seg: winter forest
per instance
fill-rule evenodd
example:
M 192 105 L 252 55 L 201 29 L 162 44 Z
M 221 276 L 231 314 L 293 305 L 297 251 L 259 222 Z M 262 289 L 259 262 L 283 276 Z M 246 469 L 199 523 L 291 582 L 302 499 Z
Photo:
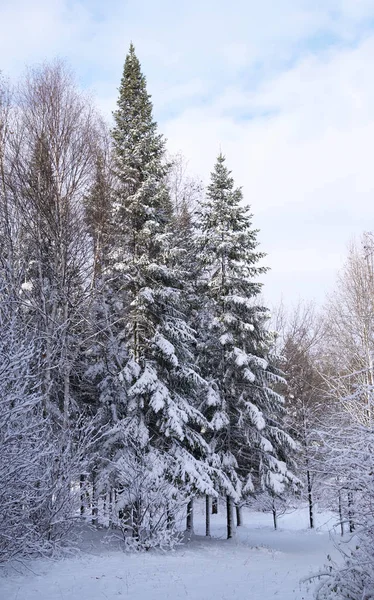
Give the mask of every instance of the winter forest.
M 125 563 L 129 553 L 171 553 L 181 545 L 187 549 L 194 537 L 194 517 L 199 506 L 207 539 L 211 537 L 211 522 L 218 511 L 225 522 L 225 537 L 235 540 L 248 509 L 267 513 L 275 530 L 281 516 L 305 506 L 310 530 L 315 529 L 318 510 L 334 513 L 334 534 L 341 548 L 336 559 L 325 556 L 310 582 L 316 599 L 370 600 L 374 598 L 374 454 L 373 450 L 374 320 L 374 239 L 369 232 L 350 246 L 334 292 L 320 308 L 305 302 L 293 307 L 264 305 L 262 285 L 266 285 L 266 248 L 260 248 L 249 204 L 222 149 L 213 160 L 208 186 L 190 175 L 184 157 L 168 154 L 165 140 L 154 119 L 151 97 L 133 44 L 126 57 L 112 123 L 108 125 L 76 84 L 67 64 L 57 61 L 29 69 L 18 85 L 0 78 L 0 561 L 3 568 L 14 561 L 60 557 L 73 552 L 82 526 L 116 537 Z

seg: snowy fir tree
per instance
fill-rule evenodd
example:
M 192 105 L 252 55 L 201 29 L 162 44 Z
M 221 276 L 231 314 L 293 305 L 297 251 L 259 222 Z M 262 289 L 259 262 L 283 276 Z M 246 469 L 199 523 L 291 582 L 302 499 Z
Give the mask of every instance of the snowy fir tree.
M 203 492 L 212 491 L 212 484 L 204 458 L 209 448 L 200 431 L 208 426 L 206 420 L 197 407 L 197 398 L 202 382 L 194 367 L 194 333 L 188 324 L 183 296 L 183 272 L 175 258 L 178 254 L 173 237 L 173 211 L 166 184 L 167 164 L 165 160 L 165 144 L 152 117 L 152 105 L 146 89 L 146 83 L 132 45 L 125 63 L 112 135 L 113 139 L 115 181 L 112 221 L 112 238 L 104 286 L 108 328 L 105 361 L 101 363 L 101 399 L 110 409 L 114 440 L 111 462 L 117 464 L 118 474 L 141 459 L 145 465 L 159 464 L 162 456 L 164 463 L 164 476 L 174 485 L 189 486 Z M 137 537 L 140 529 L 134 522 L 142 510 L 137 506 L 132 518 Z
M 212 441 L 212 447 L 222 470 L 231 484 L 222 490 L 228 497 L 228 516 L 231 521 L 232 501 L 254 491 L 256 486 L 280 495 L 288 483 L 298 481 L 288 467 L 288 456 L 295 448 L 295 443 L 282 427 L 283 399 L 273 388 L 283 380 L 273 366 L 271 354 L 272 340 L 265 326 L 268 315 L 267 310 L 255 302 L 261 288 L 258 278 L 266 269 L 258 264 L 264 255 L 257 251 L 257 231 L 253 229 L 248 207 L 244 206 L 241 188 L 235 188 L 233 179 L 225 164 L 225 157 L 219 154 L 200 214 L 198 245 L 205 287 L 205 308 L 202 314 L 204 335 L 200 340 L 200 361 L 203 374 L 211 383 L 206 404 L 215 432 Z

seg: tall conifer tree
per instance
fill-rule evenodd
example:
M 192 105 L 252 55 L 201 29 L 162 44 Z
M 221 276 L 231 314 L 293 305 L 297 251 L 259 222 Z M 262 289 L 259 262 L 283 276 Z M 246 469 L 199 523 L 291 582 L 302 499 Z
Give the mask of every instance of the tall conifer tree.
M 257 482 L 261 488 L 267 488 L 279 494 L 292 476 L 286 464 L 286 448 L 294 449 L 294 443 L 281 427 L 283 398 L 272 388 L 281 378 L 272 367 L 270 353 L 271 339 L 265 327 L 267 310 L 256 303 L 256 298 L 262 289 L 257 277 L 266 270 L 258 264 L 264 255 L 257 251 L 257 231 L 253 229 L 248 207 L 243 206 L 241 188 L 235 188 L 233 179 L 225 164 L 225 157 L 219 154 L 202 207 L 200 218 L 199 246 L 205 289 L 204 327 L 199 328 L 204 332 L 201 342 L 201 362 L 204 376 L 211 381 L 211 390 L 207 403 L 208 413 L 212 413 L 216 431 L 212 444 L 223 471 L 231 482 L 234 491 L 226 486 L 224 490 L 228 496 L 228 517 L 232 519 L 232 499 L 253 490 Z M 233 533 L 230 527 L 229 536 Z
M 103 394 L 111 404 L 113 417 L 133 449 L 144 458 L 149 452 L 155 462 L 155 453 L 165 461 L 165 476 L 174 481 L 195 486 L 202 491 L 213 490 L 203 459 L 208 449 L 200 430 L 208 425 L 206 420 L 195 405 L 201 379 L 194 369 L 194 333 L 187 323 L 182 290 L 182 273 L 175 261 L 176 251 L 172 233 L 173 213 L 166 183 L 168 166 L 165 160 L 165 143 L 152 117 L 152 105 L 146 89 L 146 81 L 132 45 L 126 59 L 119 94 L 118 107 L 114 114 L 115 126 L 112 132 L 116 181 L 112 228 L 113 244 L 108 261 L 109 267 L 106 277 L 106 293 L 111 322 L 111 341 L 116 349 L 120 343 L 124 349 L 121 354 L 112 355 L 110 382 Z M 125 443 L 117 455 L 120 462 L 124 460 L 126 449 Z

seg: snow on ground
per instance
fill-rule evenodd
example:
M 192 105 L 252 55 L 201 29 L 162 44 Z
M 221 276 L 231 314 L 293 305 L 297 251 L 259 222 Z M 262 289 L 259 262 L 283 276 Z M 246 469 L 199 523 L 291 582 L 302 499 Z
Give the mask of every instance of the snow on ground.
M 272 528 L 272 517 L 268 514 L 244 511 L 244 526 L 239 528 L 237 538 L 233 540 L 225 540 L 225 517 L 224 506 L 220 507 L 220 514 L 212 516 L 212 539 L 204 539 L 204 519 L 202 506 L 198 506 L 195 522 L 196 537 L 190 542 L 169 553 L 126 554 L 120 551 L 109 550 L 97 542 L 90 552 L 86 550 L 77 557 L 56 561 L 38 560 L 29 565 L 32 570 L 22 574 L 11 571 L 0 579 L 0 600 L 200 600 L 308 600 L 313 598 L 313 589 L 316 584 L 300 585 L 299 580 L 320 569 L 326 561 L 327 554 L 338 555 L 329 532 L 334 522 L 334 516 L 325 513 L 317 518 L 317 531 L 307 530 L 307 510 L 299 510 L 280 517 L 278 532 Z

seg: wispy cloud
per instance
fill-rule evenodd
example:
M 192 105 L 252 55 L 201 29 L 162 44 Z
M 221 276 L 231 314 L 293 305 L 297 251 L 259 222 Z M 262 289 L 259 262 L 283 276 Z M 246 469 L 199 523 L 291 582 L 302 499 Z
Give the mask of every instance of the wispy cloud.
M 371 227 L 374 184 L 372 165 L 374 130 L 374 85 L 370 76 L 374 57 L 374 6 L 372 0 L 238 0 L 191 0 L 187 3 L 173 0 L 80 0 L 0 0 L 0 69 L 16 78 L 26 65 L 57 56 L 66 57 L 76 72 L 82 86 L 95 92 L 99 107 L 109 116 L 115 104 L 123 62 L 130 40 L 134 42 L 148 80 L 154 103 L 156 117 L 169 140 L 170 149 L 183 151 L 189 159 L 192 171 L 207 179 L 219 147 L 226 153 L 237 183 L 243 185 L 246 200 L 252 205 L 262 244 L 273 270 L 267 277 L 265 296 L 278 297 L 282 292 L 286 299 L 305 294 L 320 297 L 334 276 L 350 236 Z

